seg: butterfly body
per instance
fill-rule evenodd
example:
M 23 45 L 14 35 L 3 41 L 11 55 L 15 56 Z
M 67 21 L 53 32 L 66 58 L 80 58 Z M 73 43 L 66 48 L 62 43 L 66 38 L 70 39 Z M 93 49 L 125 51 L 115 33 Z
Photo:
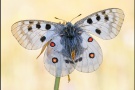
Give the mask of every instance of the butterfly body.
M 99 11 L 87 16 L 84 18 L 78 21 L 73 25 L 71 22 L 67 22 L 66 24 L 62 24 L 48 21 L 40 20 L 23 20 L 15 23 L 12 27 L 12 33 L 15 38 L 16 38 L 20 45 L 27 49 L 32 50 L 34 50 L 47 46 L 47 47 L 44 54 L 44 62 L 46 70 L 51 74 L 57 77 L 60 77 L 68 75 L 74 71 L 74 69 L 79 70 L 77 71 L 89 73 L 94 71 L 97 70 L 102 62 L 103 54 L 102 56 L 102 51 L 99 45 L 96 41 L 90 34 L 96 35 L 98 37 L 102 39 L 107 40 L 111 39 L 117 36 L 121 28 L 122 24 L 124 20 L 124 14 L 122 10 L 117 8 L 109 8 L 111 9 L 107 9 Z
M 61 45 L 62 43 L 64 47 L 61 53 L 68 58 L 70 58 L 71 61 L 72 59 L 71 53 L 74 51 L 75 51 L 75 56 L 77 56 L 83 53 L 83 49 L 80 44 L 82 40 L 81 34 L 83 30 L 80 28 L 76 26 L 75 26 L 69 22 L 67 22 L 60 34 L 61 38 Z

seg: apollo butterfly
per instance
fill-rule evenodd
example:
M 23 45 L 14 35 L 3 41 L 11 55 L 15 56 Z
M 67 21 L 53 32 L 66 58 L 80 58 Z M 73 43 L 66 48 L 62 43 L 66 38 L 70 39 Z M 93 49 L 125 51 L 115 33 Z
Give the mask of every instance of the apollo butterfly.
M 47 48 L 44 55 L 44 61 L 45 67 L 49 73 L 57 77 L 60 77 L 68 75 L 74 71 L 74 69 L 75 69 L 81 72 L 88 72 L 86 73 L 92 72 L 99 68 L 99 67 L 102 62 L 102 51 L 99 45 L 96 41 L 89 33 L 95 35 L 100 38 L 106 40 L 111 39 L 117 36 L 124 20 L 124 14 L 122 10 L 117 8 L 109 8 L 111 9 L 102 10 L 94 13 L 78 21 L 74 24 L 70 22 L 66 22 L 66 24 L 57 23 L 48 21 L 40 20 L 24 20 L 16 22 L 12 27 L 12 33 L 15 38 L 16 38 L 20 45 L 27 49 L 31 50 L 35 50 L 40 48 L 43 47 L 42 53 L 47 46 Z

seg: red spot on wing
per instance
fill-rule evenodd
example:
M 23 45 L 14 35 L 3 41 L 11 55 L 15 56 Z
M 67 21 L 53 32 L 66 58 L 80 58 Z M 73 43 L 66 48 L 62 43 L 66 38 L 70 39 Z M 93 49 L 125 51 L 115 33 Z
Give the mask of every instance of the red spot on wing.
M 92 42 L 93 40 L 92 36 L 91 38 L 90 36 L 88 39 L 88 42 Z
M 90 53 L 89 56 L 90 58 L 94 58 L 95 56 L 95 54 L 94 53 Z
M 54 47 L 55 45 L 54 41 L 53 43 L 52 41 L 50 44 L 51 47 Z
M 58 61 L 59 60 L 55 57 L 53 57 L 52 60 L 53 63 L 57 63 Z

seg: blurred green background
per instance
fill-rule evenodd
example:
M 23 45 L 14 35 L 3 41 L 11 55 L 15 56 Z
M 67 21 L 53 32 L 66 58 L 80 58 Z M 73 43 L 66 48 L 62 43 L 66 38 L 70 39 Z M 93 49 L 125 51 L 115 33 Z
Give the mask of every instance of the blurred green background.
M 1 30 L 2 34 L 2 58 L 1 62 L 2 66 L 1 72 L 2 71 L 1 78 L 2 90 L 53 90 L 54 83 L 55 77 L 48 73 L 44 67 L 43 60 L 43 55 L 41 55 L 37 61 L 36 58 L 40 52 L 40 50 L 32 50 L 34 51 L 27 50 L 20 46 L 19 44 L 12 35 L 11 30 L 11 25 L 20 20 L 29 19 L 38 19 L 59 22 L 58 20 L 54 19 L 54 17 L 58 17 L 64 19 L 68 21 L 74 17 L 81 13 L 83 15 L 74 20 L 75 22 L 88 15 L 97 11 L 109 8 L 119 8 L 123 10 L 125 14 L 125 19 L 119 35 L 115 38 L 111 40 L 103 40 L 94 36 L 93 36 L 99 43 L 102 49 L 103 53 L 103 62 L 99 68 L 99 69 L 94 72 L 90 73 L 85 73 L 79 72 L 75 70 L 71 75 L 71 81 L 69 84 L 66 77 L 61 77 L 60 90 L 134 90 L 134 52 L 134 0 L 2 0 L 2 17 L 1 15 L 2 22 L 2 26 Z

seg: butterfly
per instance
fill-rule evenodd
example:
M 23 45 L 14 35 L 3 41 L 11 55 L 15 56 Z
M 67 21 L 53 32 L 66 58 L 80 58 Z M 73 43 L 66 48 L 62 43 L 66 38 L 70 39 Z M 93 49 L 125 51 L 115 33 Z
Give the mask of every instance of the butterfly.
M 103 54 L 102 56 L 102 51 L 98 43 L 97 42 L 90 34 L 96 35 L 98 37 L 102 39 L 107 40 L 111 39 L 117 36 L 120 30 L 124 20 L 124 14 L 122 10 L 117 8 L 111 8 L 103 10 L 102 10 L 89 15 L 73 24 L 71 22 L 67 22 L 64 24 L 47 21 L 41 20 L 25 20 L 19 21 L 13 24 L 12 29 L 11 31 L 13 35 L 19 43 L 20 45 L 29 50 L 36 50 L 42 48 L 41 54 L 45 49 L 44 58 L 44 64 L 47 71 L 51 74 L 57 77 L 67 76 L 68 75 L 72 73 L 75 69 L 81 72 L 84 72 L 89 73 L 94 71 L 97 70 L 102 62 Z

